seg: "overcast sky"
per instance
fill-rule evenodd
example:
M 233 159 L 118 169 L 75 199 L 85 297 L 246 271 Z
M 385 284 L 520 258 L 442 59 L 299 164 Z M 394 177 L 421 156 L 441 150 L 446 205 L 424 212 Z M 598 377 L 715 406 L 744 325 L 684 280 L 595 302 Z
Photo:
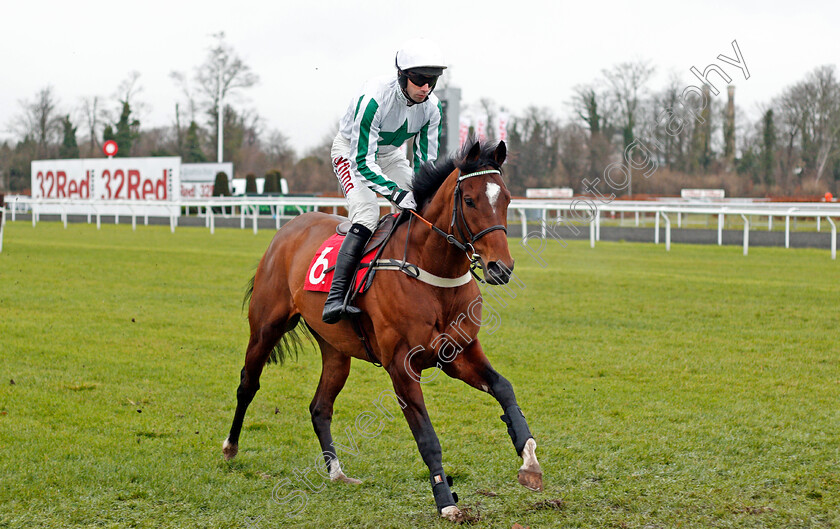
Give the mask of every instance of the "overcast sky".
M 82 96 L 106 96 L 110 108 L 117 109 L 114 94 L 119 83 L 133 70 L 141 72 L 142 127 L 174 124 L 174 105 L 183 98 L 168 75 L 174 70 L 190 72 L 204 60 L 214 32 L 225 31 L 228 42 L 260 78 L 259 84 L 245 92 L 239 106 L 251 107 L 263 117 L 265 130 L 281 130 L 299 153 L 319 143 L 331 130 L 365 78 L 393 71 L 394 54 L 403 40 L 422 35 L 439 42 L 447 58 L 449 83 L 461 88 L 464 104 L 488 97 L 516 113 L 530 105 L 549 108 L 558 117 L 570 116 L 568 103 L 575 85 L 593 81 L 603 69 L 623 61 L 648 60 L 658 69 L 650 88 L 660 89 L 672 73 L 687 85 L 697 83 L 689 68 L 703 69 L 713 61 L 724 67 L 737 87 L 736 102 L 744 111 L 753 112 L 818 65 L 840 63 L 840 2 L 808 0 L 714 1 L 700 2 L 648 1 L 622 2 L 521 0 L 470 2 L 430 0 L 425 2 L 367 1 L 362 3 L 316 0 L 299 1 L 107 2 L 76 1 L 58 2 L 4 0 L 0 20 L 0 137 L 9 137 L 8 126 L 20 109 L 19 100 L 32 100 L 39 89 L 52 84 L 63 112 L 76 117 Z M 720 53 L 735 58 L 731 41 L 737 40 L 751 76 L 747 81 L 738 69 L 715 60 Z

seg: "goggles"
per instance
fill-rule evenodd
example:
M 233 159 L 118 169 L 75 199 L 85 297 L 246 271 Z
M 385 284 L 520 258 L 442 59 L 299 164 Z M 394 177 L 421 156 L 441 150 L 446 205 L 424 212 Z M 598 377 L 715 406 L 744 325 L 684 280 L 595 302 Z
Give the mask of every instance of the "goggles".
M 408 79 L 417 87 L 421 87 L 428 84 L 430 89 L 435 87 L 438 76 L 430 75 L 424 75 L 414 72 L 406 71 L 405 74 Z

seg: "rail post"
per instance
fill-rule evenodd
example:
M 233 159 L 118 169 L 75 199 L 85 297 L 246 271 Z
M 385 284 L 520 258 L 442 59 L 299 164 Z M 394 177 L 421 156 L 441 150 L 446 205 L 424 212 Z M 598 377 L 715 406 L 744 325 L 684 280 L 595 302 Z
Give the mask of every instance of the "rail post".
M 542 221 L 541 224 L 541 235 L 542 239 L 545 239 L 547 234 L 546 235 L 547 223 L 547 209 L 543 208 L 541 212 L 541 217 Z
M 5 207 L 0 205 L 0 253 L 2 253 L 3 241 L 3 234 L 5 222 Z
M 659 244 L 659 240 L 660 238 L 659 234 L 660 224 L 660 211 L 656 209 L 655 216 L 655 235 L 654 240 L 655 244 Z
M 832 260 L 836 260 L 836 255 L 837 237 L 836 226 L 834 222 L 830 216 L 826 216 L 827 220 L 831 226 L 831 256 Z
M 749 221 L 747 217 L 743 214 L 739 215 L 741 216 L 744 222 L 744 226 L 743 249 L 743 255 L 748 255 L 749 239 Z
M 601 222 L 600 224 L 601 213 L 600 208 L 597 208 L 596 211 L 595 223 L 595 227 L 596 233 L 595 231 L 596 240 L 600 242 L 600 230 Z

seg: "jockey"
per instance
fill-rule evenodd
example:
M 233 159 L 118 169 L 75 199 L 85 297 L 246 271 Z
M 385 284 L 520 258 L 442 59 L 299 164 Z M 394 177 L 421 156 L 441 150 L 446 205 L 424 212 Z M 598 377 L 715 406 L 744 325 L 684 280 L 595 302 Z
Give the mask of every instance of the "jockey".
M 396 55 L 397 76 L 369 80 L 352 100 L 340 122 L 339 131 L 332 144 L 331 155 L 334 170 L 348 203 L 349 215 L 352 225 L 339 251 L 330 292 L 325 303 L 322 318 L 325 323 L 337 323 L 343 316 L 361 313 L 360 309 L 346 304 L 346 297 L 364 248 L 377 224 L 379 216 L 377 193 L 387 198 L 400 209 L 415 209 L 416 204 L 410 187 L 413 173 L 406 156 L 400 148 L 406 141 L 413 138 L 414 171 L 418 171 L 422 162 L 435 160 L 438 155 L 442 116 L 439 100 L 432 93 L 438 78 L 446 67 L 439 48 L 426 39 L 415 39 L 405 43 Z

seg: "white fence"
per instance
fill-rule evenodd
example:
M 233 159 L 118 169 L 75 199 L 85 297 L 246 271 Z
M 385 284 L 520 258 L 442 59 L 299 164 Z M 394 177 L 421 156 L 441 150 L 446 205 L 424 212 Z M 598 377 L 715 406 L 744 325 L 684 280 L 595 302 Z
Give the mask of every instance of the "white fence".
M 717 217 L 718 246 L 722 244 L 726 216 L 738 218 L 743 222 L 744 235 L 743 242 L 744 256 L 748 253 L 751 222 L 757 217 L 766 217 L 768 230 L 772 230 L 774 219 L 785 219 L 785 247 L 790 247 L 791 219 L 816 218 L 817 231 L 821 231 L 821 222 L 824 218 L 831 227 L 831 257 L 836 260 L 837 232 L 834 218 L 840 218 L 840 203 L 788 203 L 756 202 L 734 199 L 703 203 L 676 199 L 653 201 L 614 201 L 605 203 L 587 202 L 597 206 L 597 213 L 581 214 L 592 210 L 580 206 L 585 203 L 578 199 L 517 199 L 510 202 L 508 220 L 521 222 L 523 238 L 538 237 L 545 238 L 561 225 L 579 232 L 582 224 L 588 224 L 591 247 L 600 239 L 602 219 L 605 214 L 634 214 L 636 226 L 640 224 L 640 215 L 652 215 L 655 219 L 654 242 L 659 245 L 661 221 L 665 223 L 665 249 L 670 251 L 672 217 L 676 219 L 677 227 L 681 227 L 685 215 L 708 215 Z M 198 210 L 198 216 L 204 219 L 205 226 L 214 232 L 216 217 L 238 217 L 243 230 L 249 222 L 257 233 L 259 217 L 275 219 L 275 228 L 279 229 L 282 219 L 287 219 L 307 211 L 321 211 L 334 212 L 347 204 L 343 198 L 294 197 L 235 197 L 174 201 L 159 217 L 169 218 L 170 230 L 175 231 L 183 207 Z M 33 226 L 40 220 L 40 207 L 50 205 L 50 211 L 59 210 L 61 219 L 66 228 L 68 215 L 85 209 L 89 224 L 96 218 L 97 228 L 101 225 L 101 216 L 114 216 L 115 223 L 119 223 L 120 215 L 115 215 L 107 206 L 120 205 L 126 207 L 132 220 L 132 226 L 135 230 L 138 217 L 148 224 L 149 214 L 142 201 L 111 201 L 56 199 L 34 199 L 30 197 L 10 195 L 6 197 L 6 207 L 13 222 L 19 212 L 30 212 Z M 528 226 L 528 210 L 536 212 L 541 225 L 530 232 Z M 574 222 L 574 212 L 586 220 Z M 379 201 L 382 207 L 389 207 L 390 203 L 383 199 Z M 270 214 L 260 214 L 260 208 L 269 210 Z M 217 213 L 226 210 L 235 213 Z

